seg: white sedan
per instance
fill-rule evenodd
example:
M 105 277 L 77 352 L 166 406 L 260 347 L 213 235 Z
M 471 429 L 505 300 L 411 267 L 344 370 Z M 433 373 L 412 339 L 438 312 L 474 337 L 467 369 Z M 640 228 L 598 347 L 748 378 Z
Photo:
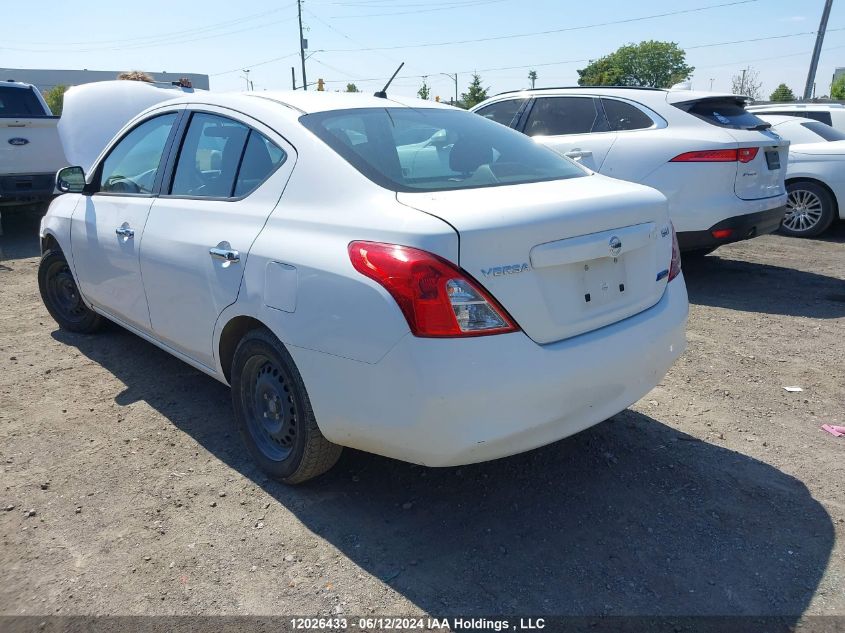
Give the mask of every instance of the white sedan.
M 783 234 L 799 237 L 812 237 L 823 233 L 836 218 L 845 219 L 845 134 L 822 122 L 797 117 L 770 115 L 758 113 L 758 117 L 773 125 L 771 130 L 791 142 L 786 180 L 788 194 L 787 211 L 780 229 Z
M 687 296 L 665 198 L 653 189 L 593 174 L 519 133 L 469 113 L 426 101 L 324 93 L 195 94 L 151 107 L 125 126 L 84 175 L 81 167 L 64 168 L 56 178 L 61 191 L 42 223 L 39 285 L 45 305 L 61 327 L 75 332 L 94 333 L 105 318 L 117 323 L 231 387 L 236 423 L 251 454 L 268 474 L 289 484 L 304 481 L 331 468 L 344 445 L 428 466 L 458 465 L 497 458 L 551 443 L 615 415 L 655 386 L 685 347 Z

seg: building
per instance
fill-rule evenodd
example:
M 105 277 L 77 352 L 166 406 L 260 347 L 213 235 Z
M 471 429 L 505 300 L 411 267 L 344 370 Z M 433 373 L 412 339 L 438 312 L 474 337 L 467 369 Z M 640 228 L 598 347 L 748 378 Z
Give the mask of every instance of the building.
M 837 81 L 839 79 L 844 76 L 845 76 L 845 67 L 836 67 L 835 70 L 832 81 L 831 85 Z
M 74 70 L 48 69 L 26 69 L 0 68 L 0 81 L 13 80 L 34 85 L 43 93 L 58 85 L 71 86 L 100 81 L 115 80 L 120 73 L 127 71 Z M 146 72 L 156 81 L 168 83 L 176 81 L 182 78 L 188 78 L 196 89 L 209 89 L 209 76 L 204 74 L 172 72 Z

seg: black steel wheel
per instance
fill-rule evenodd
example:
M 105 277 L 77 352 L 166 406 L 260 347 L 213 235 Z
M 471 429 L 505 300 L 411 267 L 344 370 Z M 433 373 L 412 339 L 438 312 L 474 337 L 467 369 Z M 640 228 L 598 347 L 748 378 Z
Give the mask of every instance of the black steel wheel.
M 239 431 L 248 449 L 262 470 L 274 478 L 291 484 L 304 482 L 329 470 L 339 458 L 342 448 L 328 441 L 319 430 L 303 381 L 290 355 L 281 343 L 268 330 L 258 329 L 246 334 L 236 349 L 232 365 L 231 380 L 233 404 Z
M 48 311 L 61 328 L 78 333 L 92 333 L 98 330 L 102 324 L 102 318 L 85 304 L 66 259 L 61 251 L 51 251 L 44 252 L 39 267 L 38 276 L 39 290 L 43 301 Z

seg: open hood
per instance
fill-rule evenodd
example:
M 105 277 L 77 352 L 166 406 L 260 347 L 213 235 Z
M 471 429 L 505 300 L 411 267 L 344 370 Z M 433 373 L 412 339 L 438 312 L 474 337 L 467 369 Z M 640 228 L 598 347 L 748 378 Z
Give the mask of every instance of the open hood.
M 131 119 L 152 105 L 179 97 L 194 90 L 171 86 L 166 86 L 137 81 L 116 80 L 86 84 L 72 87 L 65 93 L 63 110 L 58 125 L 58 131 L 65 154 L 70 165 L 79 165 L 88 173 L 96 159 L 115 134 Z

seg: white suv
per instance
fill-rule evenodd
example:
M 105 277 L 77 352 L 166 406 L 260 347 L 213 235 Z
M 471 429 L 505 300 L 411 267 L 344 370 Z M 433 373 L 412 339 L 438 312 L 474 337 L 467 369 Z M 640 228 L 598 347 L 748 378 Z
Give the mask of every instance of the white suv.
M 835 128 L 841 131 L 845 131 L 845 104 L 837 103 L 822 104 L 818 103 L 774 103 L 749 106 L 747 110 L 755 114 L 789 116 L 815 120 Z
M 519 130 L 597 172 L 620 179 L 641 183 L 659 189 L 669 200 L 671 214 L 682 250 L 692 253 L 706 253 L 724 244 L 776 231 L 784 215 L 786 200 L 784 181 L 789 143 L 767 129 L 771 126 L 745 110 L 745 97 L 726 94 L 625 87 L 535 89 L 500 94 L 474 107 L 472 112 Z

